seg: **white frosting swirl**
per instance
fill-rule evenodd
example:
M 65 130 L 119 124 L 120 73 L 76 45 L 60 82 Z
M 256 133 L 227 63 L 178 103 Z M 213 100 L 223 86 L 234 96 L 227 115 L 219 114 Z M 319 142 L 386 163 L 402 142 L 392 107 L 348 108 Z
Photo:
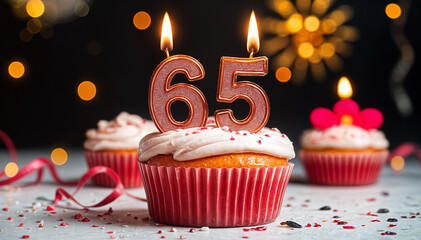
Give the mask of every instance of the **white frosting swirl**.
M 388 149 L 389 143 L 385 136 L 383 132 L 375 129 L 366 130 L 357 126 L 351 125 L 339 125 L 337 126 L 333 126 L 329 128 L 324 130 L 320 130 L 314 129 L 305 131 L 301 139 L 301 144 L 303 148 L 308 149 L 355 149 L 359 150 L 368 148 L 379 149 Z
M 140 140 L 146 135 L 152 132 L 156 132 L 158 131 L 152 121 L 146 120 L 135 114 L 129 114 L 126 112 L 121 112 L 113 121 L 100 120 L 97 125 L 99 129 L 89 129 L 86 133 L 87 140 L 84 143 L 84 148 L 91 151 L 112 150 L 136 150 Z
M 248 152 L 265 154 L 281 158 L 290 159 L 295 157 L 295 154 L 292 143 L 285 134 L 280 133 L 278 129 L 271 129 L 265 128 L 257 133 L 251 133 L 247 131 L 238 131 L 240 132 L 231 131 L 226 127 L 219 128 L 214 125 L 209 125 L 206 127 L 201 127 L 186 129 L 175 130 L 162 133 L 152 133 L 143 138 L 140 142 L 138 150 L 139 154 L 139 160 L 143 162 L 147 161 L 153 157 L 159 155 L 172 155 L 175 160 L 182 161 L 193 160 L 211 156 L 234 153 L 248 153 Z

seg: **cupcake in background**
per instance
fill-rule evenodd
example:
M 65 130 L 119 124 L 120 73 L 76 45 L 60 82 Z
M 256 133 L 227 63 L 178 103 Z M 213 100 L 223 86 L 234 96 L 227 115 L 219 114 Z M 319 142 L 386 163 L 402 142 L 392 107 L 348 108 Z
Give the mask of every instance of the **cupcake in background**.
M 84 154 L 89 168 L 100 165 L 108 167 L 114 170 L 120 177 L 125 188 L 133 188 L 143 186 L 137 163 L 138 159 L 137 154 L 137 148 L 140 140 L 147 134 L 158 131 L 153 122 L 144 119 L 137 115 L 122 112 L 112 121 L 100 120 L 97 125 L 98 129 L 89 129 L 86 133 L 87 140 L 84 143 Z M 93 177 L 94 183 L 101 186 L 112 187 L 115 185 L 112 179 L 105 174 L 98 174 Z
M 307 173 L 310 182 L 318 184 L 329 185 L 363 185 L 372 184 L 376 182 L 388 155 L 388 149 L 389 143 L 382 131 L 376 130 L 383 124 L 383 116 L 381 112 L 376 109 L 368 108 L 360 111 L 358 104 L 354 101 L 350 99 L 345 99 L 337 102 L 334 106 L 332 111 L 325 108 L 318 108 L 313 111 L 310 116 L 310 121 L 315 129 L 305 131 L 301 139 L 301 145 L 302 149 L 299 154 L 301 160 Z
M 209 118 L 206 127 L 200 127 L 174 130 L 161 133 L 152 133 L 143 138 L 139 144 L 140 171 L 144 182 L 150 216 L 157 222 L 166 224 L 196 227 L 226 227 L 259 225 L 274 221 L 279 214 L 284 194 L 293 166 L 288 160 L 293 159 L 295 155 L 292 143 L 287 136 L 276 129 L 264 128 L 255 134 L 247 131 L 233 131 L 226 127 L 217 127 L 213 118 Z

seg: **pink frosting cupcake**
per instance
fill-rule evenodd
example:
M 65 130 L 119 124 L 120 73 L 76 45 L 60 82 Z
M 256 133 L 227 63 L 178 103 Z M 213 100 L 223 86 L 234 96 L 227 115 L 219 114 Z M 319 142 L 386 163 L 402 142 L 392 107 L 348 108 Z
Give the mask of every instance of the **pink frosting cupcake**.
M 338 101 L 333 108 L 333 112 L 324 108 L 315 109 L 311 114 L 310 119 L 315 129 L 305 131 L 301 139 L 301 143 L 302 149 L 299 154 L 308 176 L 309 180 L 314 183 L 328 185 L 363 185 L 375 183 L 377 180 L 388 155 L 388 149 L 389 144 L 383 132 L 377 130 L 382 124 L 383 120 L 383 116 L 378 110 L 370 108 L 359 111 L 359 106 L 353 100 L 347 99 Z
M 143 186 L 140 174 L 139 173 L 137 163 L 138 159 L 137 154 L 137 147 L 141 139 L 146 135 L 157 130 L 153 122 L 143 119 L 137 115 L 121 112 L 113 121 L 99 120 L 97 129 L 89 129 L 86 133 L 87 140 L 84 143 L 84 153 L 89 169 L 99 165 L 106 166 L 114 170 L 120 177 L 125 188 L 134 188 Z M 112 187 L 115 185 L 112 179 L 105 174 L 99 174 L 93 177 L 94 183 L 101 186 Z
M 213 123 L 206 127 L 202 127 L 176 130 L 160 133 L 152 133 L 142 139 L 139 145 L 139 163 L 148 202 L 148 208 L 151 218 L 158 222 L 173 225 L 203 227 L 227 227 L 257 225 L 274 221 L 279 214 L 283 197 L 293 166 L 288 160 L 295 156 L 293 145 L 286 135 L 281 133 L 276 129 L 265 128 L 255 134 L 247 131 L 232 131 L 227 127 L 218 128 Z

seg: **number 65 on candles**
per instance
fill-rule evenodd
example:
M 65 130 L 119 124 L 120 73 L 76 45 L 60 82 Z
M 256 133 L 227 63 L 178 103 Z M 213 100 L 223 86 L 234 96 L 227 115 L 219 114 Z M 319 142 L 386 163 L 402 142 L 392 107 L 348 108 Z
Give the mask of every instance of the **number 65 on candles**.
M 167 58 L 158 65 L 151 78 L 149 90 L 149 108 L 151 116 L 158 129 L 162 132 L 183 128 L 188 128 L 205 126 L 208 116 L 209 111 L 206 99 L 203 93 L 197 88 L 189 84 L 181 83 L 170 85 L 175 74 L 180 73 L 184 74 L 190 82 L 202 79 L 205 75 L 204 69 L 200 62 L 192 57 L 184 55 L 169 56 L 169 53 L 172 49 L 172 37 L 170 21 L 167 12 L 164 18 L 161 35 L 161 50 L 166 52 Z M 237 120 L 234 116 L 232 110 L 228 109 L 219 110 L 215 111 L 215 119 L 218 127 L 227 126 L 233 131 L 245 130 L 252 132 L 257 132 L 265 126 L 268 120 L 270 107 L 268 97 L 262 88 L 255 83 L 245 81 L 237 82 L 237 76 L 265 76 L 268 71 L 268 59 L 264 57 L 253 58 L 253 54 L 259 50 L 259 40 L 256 19 L 252 11 L 249 28 L 247 46 L 250 58 L 221 57 L 217 91 L 217 101 L 222 102 L 231 103 L 237 99 L 243 99 L 247 101 L 250 107 L 249 115 L 243 120 Z M 171 104 L 176 101 L 182 101 L 186 103 L 189 109 L 189 115 L 185 121 L 179 122 L 174 119 L 171 114 Z

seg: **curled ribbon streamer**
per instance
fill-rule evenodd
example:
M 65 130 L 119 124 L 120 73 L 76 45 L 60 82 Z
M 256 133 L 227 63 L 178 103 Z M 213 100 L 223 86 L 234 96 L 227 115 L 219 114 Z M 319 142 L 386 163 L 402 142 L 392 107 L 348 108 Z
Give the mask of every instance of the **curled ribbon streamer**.
M 71 182 L 63 181 L 59 176 L 55 167 L 48 158 L 38 157 L 27 164 L 14 176 L 0 181 L 0 186 L 9 185 L 29 175 L 34 172 L 37 172 L 37 176 L 34 182 L 20 186 L 18 187 L 25 187 L 34 186 L 40 183 L 43 176 L 44 166 L 48 168 L 54 180 L 61 185 L 72 186 L 78 186 L 72 195 L 62 188 L 57 188 L 53 207 L 49 209 L 54 209 L 62 198 L 65 197 L 71 200 L 83 208 L 92 208 L 104 206 L 112 202 L 125 193 L 130 197 L 142 201 L 146 201 L 145 198 L 134 196 L 126 191 L 117 173 L 113 170 L 104 166 L 97 166 L 88 170 L 81 178 L 79 181 Z M 73 197 L 73 195 L 77 194 L 87 182 L 91 178 L 98 173 L 104 173 L 110 176 L 116 184 L 114 190 L 106 197 L 98 203 L 90 206 L 86 206 L 82 204 Z M 12 141 L 4 132 L 0 130 L 0 139 L 4 142 L 10 153 L 12 162 L 17 163 L 17 157 L 16 150 Z M 0 174 L 0 180 L 5 174 L 3 170 Z

